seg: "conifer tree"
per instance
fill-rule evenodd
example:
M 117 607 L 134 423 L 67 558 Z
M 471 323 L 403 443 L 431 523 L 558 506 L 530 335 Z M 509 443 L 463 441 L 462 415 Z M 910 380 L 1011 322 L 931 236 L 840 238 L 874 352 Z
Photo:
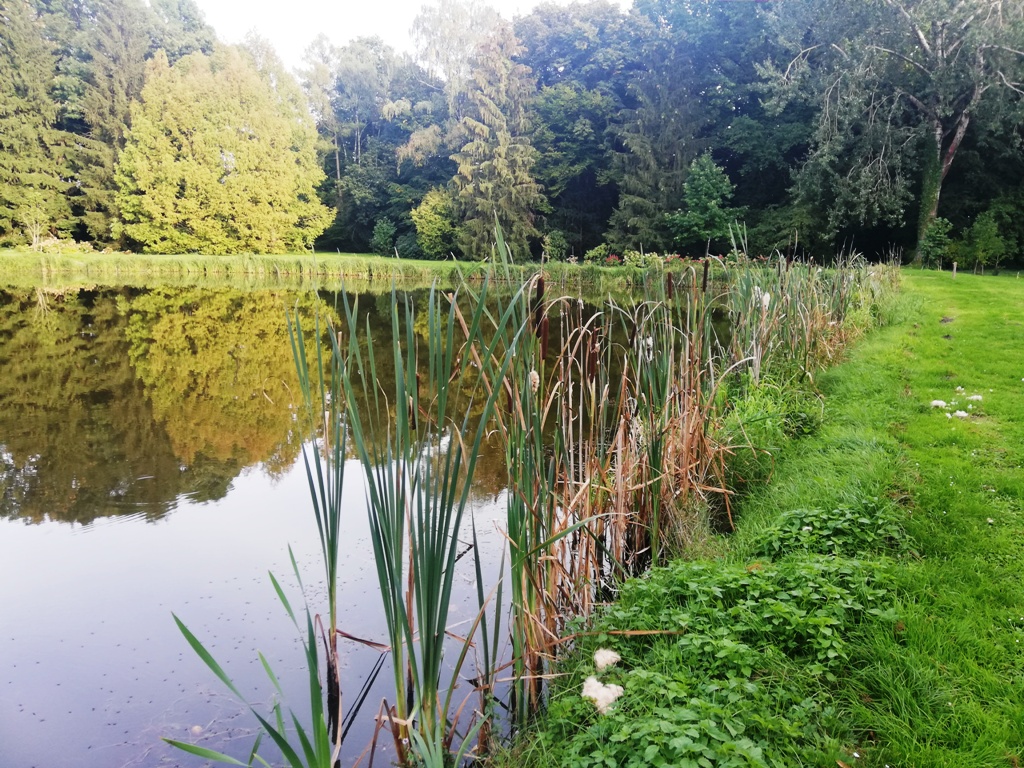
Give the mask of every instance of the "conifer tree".
M 209 57 L 196 52 L 171 67 L 161 52 L 150 62 L 141 102 L 132 107 L 132 125 L 117 167 L 119 221 L 115 228 L 149 252 L 166 253 L 205 252 L 209 253 L 274 252 L 308 248 L 330 220 L 329 212 L 317 199 L 316 188 L 323 178 L 315 153 L 316 133 L 297 85 L 276 61 L 260 51 L 259 69 L 250 52 L 225 46 Z
M 534 213 L 543 201 L 540 186 L 535 183 L 531 170 L 536 153 L 528 138 L 527 106 L 535 88 L 528 69 L 513 60 L 521 51 L 509 24 L 501 23 L 491 36 L 478 46 L 474 60 L 473 75 L 467 91 L 465 116 L 459 121 L 455 135 L 462 148 L 451 157 L 459 166 L 452 181 L 464 222 L 460 230 L 460 249 L 468 256 L 481 259 L 490 255 L 496 218 L 501 225 L 509 243 L 520 258 L 528 255 L 528 240 L 539 235 L 534 225 Z
M 28 240 L 36 246 L 44 234 L 56 235 L 67 231 L 70 225 L 70 210 L 64 196 L 68 171 L 66 161 L 68 137 L 54 128 L 57 107 L 47 91 L 54 75 L 54 57 L 42 37 L 36 12 L 23 0 L 0 0 L 0 147 L 0 241 L 17 242 Z

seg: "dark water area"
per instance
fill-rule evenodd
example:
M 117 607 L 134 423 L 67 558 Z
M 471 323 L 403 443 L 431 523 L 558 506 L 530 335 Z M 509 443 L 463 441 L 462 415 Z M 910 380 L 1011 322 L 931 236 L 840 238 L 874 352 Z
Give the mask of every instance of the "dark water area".
M 204 761 L 169 748 L 160 737 L 191 741 L 245 758 L 255 736 L 254 719 L 198 659 L 173 624 L 172 611 L 203 641 L 258 709 L 266 714 L 274 696 L 256 652 L 266 655 L 301 719 L 309 696 L 299 636 L 273 592 L 267 571 L 278 576 L 294 605 L 302 603 L 287 551 L 293 548 L 313 611 L 324 605 L 319 546 L 300 454 L 303 437 L 297 423 L 296 381 L 285 321 L 286 311 L 337 317 L 335 295 L 275 291 L 168 287 L 78 290 L 0 289 L 0 767 L 200 766 Z M 346 632 L 370 640 L 386 642 L 368 533 L 361 469 L 353 463 L 347 470 L 339 624 Z M 494 446 L 482 457 L 472 503 L 483 550 L 496 569 L 504 543 L 499 527 L 504 517 L 504 464 Z M 375 711 L 388 692 L 387 667 L 369 693 L 342 755 L 349 765 L 370 741 Z M 381 655 L 367 646 L 349 642 L 343 651 L 343 692 L 350 704 Z M 359 296 L 360 316 L 369 318 L 372 333 L 390 338 L 391 296 Z M 465 557 L 452 621 L 467 622 L 477 613 L 472 560 Z

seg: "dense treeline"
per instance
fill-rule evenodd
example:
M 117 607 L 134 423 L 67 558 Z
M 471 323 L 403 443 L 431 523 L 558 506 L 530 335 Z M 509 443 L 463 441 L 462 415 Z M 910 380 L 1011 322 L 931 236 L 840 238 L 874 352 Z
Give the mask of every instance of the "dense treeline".
M 924 259 L 952 258 L 981 266 L 1016 257 L 1024 246 L 1024 110 L 1024 5 L 991 0 L 793 0 L 744 4 L 719 0 L 636 0 L 628 13 L 607 0 L 542 6 L 510 23 L 476 0 L 436 0 L 413 21 L 416 55 L 401 54 L 375 39 L 359 39 L 337 48 L 323 35 L 310 45 L 297 83 L 262 40 L 237 48 L 221 46 L 190 0 L 0 0 L 0 240 L 40 244 L 49 236 L 141 251 L 269 252 L 307 248 L 388 252 L 419 258 L 484 257 L 496 216 L 521 254 L 604 260 L 647 252 L 695 254 L 727 252 L 737 236 L 753 254 L 794 247 L 821 255 L 848 244 L 874 254 L 918 245 Z

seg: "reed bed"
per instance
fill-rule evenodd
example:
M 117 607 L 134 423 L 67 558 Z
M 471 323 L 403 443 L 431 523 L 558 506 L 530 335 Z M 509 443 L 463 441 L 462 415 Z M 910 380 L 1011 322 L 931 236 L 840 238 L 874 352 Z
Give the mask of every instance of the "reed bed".
M 497 257 L 481 279 L 464 280 L 455 292 L 434 287 L 420 303 L 392 289 L 392 339 L 384 345 L 362 331 L 358 306 L 345 299 L 343 327 L 324 334 L 330 350 L 310 364 L 299 326 L 295 335 L 296 367 L 319 378 L 301 380 L 310 413 L 327 413 L 328 427 L 309 426 L 323 444 L 309 453 L 310 489 L 331 584 L 338 551 L 331 544 L 346 438 L 363 467 L 382 608 L 387 620 L 395 697 L 381 705 L 378 727 L 392 734 L 401 763 L 446 766 L 483 751 L 500 707 L 521 727 L 544 705 L 544 683 L 595 607 L 613 596 L 621 580 L 684 552 L 709 530 L 729 530 L 733 523 L 728 467 L 736 445 L 722 426 L 738 399 L 787 382 L 805 381 L 831 359 L 898 287 L 899 272 L 892 266 L 871 267 L 852 256 L 829 271 L 780 259 L 771 263 L 697 264 L 668 274 L 658 270 L 639 280 L 636 300 L 590 306 L 543 273 L 525 275 L 512 265 L 499 231 Z M 453 632 L 448 622 L 459 536 L 476 540 L 469 493 L 479 452 L 488 439 L 501 442 L 508 476 L 505 530 L 508 572 L 488 573 L 473 546 L 478 612 L 468 631 Z M 325 652 L 326 706 L 314 733 L 329 734 L 332 759 L 337 759 L 341 691 L 335 697 L 337 618 L 330 608 L 325 630 L 319 617 L 308 619 L 308 646 L 317 626 Z M 476 704 L 455 694 L 470 656 L 481 665 L 472 675 Z M 512 682 L 507 702 L 497 700 L 500 681 Z M 720 334 L 714 322 L 726 312 L 731 329 Z M 510 639 L 510 657 L 499 652 L 505 636 Z M 442 660 L 455 643 L 454 664 Z

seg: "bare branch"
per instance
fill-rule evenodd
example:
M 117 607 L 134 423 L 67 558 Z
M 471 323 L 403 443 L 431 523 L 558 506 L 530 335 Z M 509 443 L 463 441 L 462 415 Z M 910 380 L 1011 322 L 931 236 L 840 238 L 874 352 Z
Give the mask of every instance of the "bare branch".
M 789 80 L 792 69 L 800 62 L 805 60 L 811 52 L 820 47 L 823 44 L 818 44 L 802 50 L 793 58 L 787 67 L 783 75 L 786 80 Z
M 899 0 L 884 0 L 889 6 L 897 10 L 910 26 L 912 30 L 915 34 L 921 47 L 928 56 L 934 59 L 934 53 L 923 31 L 907 10 Z
M 1010 81 L 1003 72 L 997 70 L 996 73 L 1003 85 L 1016 93 L 1020 95 L 1024 95 L 1024 83 L 1018 83 Z
M 918 69 L 929 77 L 932 77 L 932 72 L 923 65 L 909 57 L 896 51 L 876 45 L 869 45 L 868 48 L 882 52 L 896 57 Z

